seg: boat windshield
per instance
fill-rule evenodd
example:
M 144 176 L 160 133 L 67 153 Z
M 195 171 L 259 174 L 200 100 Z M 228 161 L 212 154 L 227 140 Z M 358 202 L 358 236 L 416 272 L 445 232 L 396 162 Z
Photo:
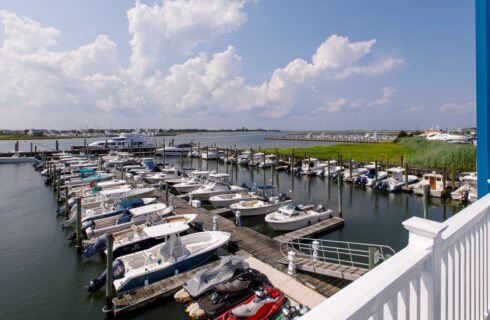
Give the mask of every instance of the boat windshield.
M 282 206 L 281 205 L 280 211 L 282 214 L 287 215 L 291 215 L 295 209 L 295 205 L 291 204 L 286 204 Z

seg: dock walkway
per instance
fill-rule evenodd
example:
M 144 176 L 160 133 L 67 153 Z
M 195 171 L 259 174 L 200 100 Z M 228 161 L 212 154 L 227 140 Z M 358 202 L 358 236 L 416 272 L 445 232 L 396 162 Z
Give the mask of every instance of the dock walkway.
M 244 250 L 259 260 L 271 266 L 281 272 L 287 273 L 287 265 L 282 264 L 280 260 L 284 258 L 280 250 L 280 242 L 276 240 L 248 228 L 236 226 L 232 221 L 218 215 L 214 215 L 205 209 L 201 208 L 195 208 L 188 205 L 188 202 L 183 199 L 175 198 L 174 203 L 174 214 L 196 213 L 198 216 L 193 223 L 195 227 L 205 230 L 212 230 L 213 226 L 213 217 L 217 217 L 219 230 L 231 233 L 231 241 L 237 244 L 240 250 Z M 318 275 L 313 275 L 305 273 L 298 273 L 294 276 L 297 280 L 306 285 L 325 297 L 331 296 L 350 283 L 346 277 L 335 278 L 330 276 L 326 277 Z
M 280 242 L 288 242 L 296 240 L 300 238 L 307 238 L 314 235 L 324 232 L 329 231 L 344 225 L 344 219 L 337 217 L 333 217 L 322 221 L 309 226 L 293 231 L 280 236 L 275 237 L 274 239 Z

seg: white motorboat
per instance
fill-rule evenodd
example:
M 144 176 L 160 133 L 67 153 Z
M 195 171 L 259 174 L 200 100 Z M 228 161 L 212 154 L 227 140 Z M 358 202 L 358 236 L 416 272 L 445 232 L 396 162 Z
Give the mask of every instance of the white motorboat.
M 259 163 L 265 160 L 265 154 L 261 152 L 257 152 L 259 153 L 253 153 L 255 154 L 251 155 L 251 158 L 248 164 L 249 166 L 256 167 L 260 164 Z
M 100 215 L 113 215 L 120 214 L 124 210 L 134 208 L 151 204 L 156 202 L 156 197 L 151 197 L 149 198 L 142 198 L 122 199 L 116 200 L 110 203 L 105 202 L 98 205 L 90 208 L 82 209 L 81 215 L 81 219 L 82 223 L 87 220 Z M 65 219 L 62 224 L 64 228 L 76 225 L 76 214 L 72 212 L 68 219 Z
M 244 150 L 237 158 L 237 164 L 240 165 L 248 165 L 250 161 L 251 155 L 251 151 L 249 150 Z
M 451 199 L 458 201 L 475 201 L 478 199 L 477 188 L 477 177 L 476 173 L 469 173 L 471 174 L 463 175 L 460 179 L 461 183 L 461 187 L 451 193 Z
M 175 234 L 168 235 L 165 242 L 148 249 L 120 257 L 113 262 L 114 287 L 117 293 L 121 293 L 140 288 L 193 268 L 202 264 L 211 258 L 215 250 L 226 243 L 230 237 L 230 233 L 218 231 L 205 231 L 186 235 L 181 237 Z M 88 288 L 91 291 L 95 291 L 102 287 L 105 282 L 105 272 L 99 278 L 92 280 Z
M 387 169 L 388 178 L 382 181 L 378 181 L 376 184 L 376 188 L 380 188 L 392 192 L 399 191 L 405 184 L 405 169 L 400 167 L 395 167 Z M 414 175 L 407 175 L 408 180 L 407 181 L 408 185 L 416 183 L 418 181 L 418 177 Z
M 310 158 L 302 161 L 300 174 L 305 175 L 320 175 L 317 173 L 324 171 L 327 166 L 327 163 L 318 159 L 314 158 Z
M 82 197 L 93 196 L 99 191 L 104 190 L 116 188 L 126 185 L 127 181 L 120 179 L 115 179 L 111 180 L 95 183 L 94 186 L 87 185 L 78 187 L 69 188 L 69 196 L 72 198 L 78 196 Z M 64 193 L 60 191 L 60 196 L 63 197 Z
M 230 205 L 231 210 L 236 216 L 238 211 L 240 212 L 240 216 L 244 217 L 249 216 L 255 216 L 262 215 L 276 211 L 280 207 L 284 204 L 291 202 L 290 198 L 285 195 L 281 193 L 277 196 L 274 195 L 274 186 L 267 185 L 265 186 L 259 186 L 255 188 L 257 194 L 260 198 L 253 200 L 243 201 Z
M 387 179 L 388 175 L 389 174 L 385 171 L 380 171 L 378 165 L 378 170 L 376 171 L 374 162 L 370 164 L 366 165 L 364 168 L 368 170 L 367 172 L 361 175 L 357 175 L 357 177 L 353 180 L 354 185 L 358 185 L 370 187 L 374 187 L 375 186 L 377 182 Z
M 199 188 L 204 185 L 209 176 L 212 172 L 208 171 L 196 171 L 189 172 L 188 177 L 180 178 L 181 182 L 176 183 L 174 182 L 173 187 L 178 193 L 184 194 L 192 191 Z
M 122 133 L 118 136 L 108 140 L 92 142 L 88 146 L 92 148 L 99 149 L 108 149 L 113 150 L 133 148 L 152 148 L 156 146 L 146 138 L 140 135 L 132 133 Z
M 204 185 L 188 193 L 188 195 L 194 199 L 205 201 L 209 200 L 210 197 L 217 194 L 221 194 L 236 193 L 246 189 L 238 186 L 231 185 L 229 181 L 229 175 L 224 173 L 214 173 L 209 175 L 209 177 Z
M 221 150 L 216 149 L 218 148 L 206 148 L 203 150 L 201 150 L 201 158 L 205 160 L 213 160 L 218 159 L 223 156 L 224 156 L 224 152 Z
M 268 154 L 270 155 L 265 155 L 265 160 L 261 161 L 259 161 L 257 166 L 260 168 L 269 168 L 276 165 L 277 161 L 277 159 L 276 155 L 272 154 Z
M 20 156 L 20 154 L 19 153 L 15 153 L 10 157 L 0 157 L 0 164 L 4 164 L 21 163 L 30 163 L 40 161 L 34 157 Z
M 79 186 L 88 185 L 93 182 L 95 182 L 106 181 L 114 178 L 114 174 L 110 173 L 102 172 L 98 172 L 98 173 L 87 176 L 81 174 L 79 178 L 73 178 L 63 184 L 66 186 L 72 187 Z
M 208 199 L 215 208 L 223 208 L 242 201 L 246 201 L 259 199 L 259 197 L 256 193 L 252 192 L 248 192 L 244 190 L 233 194 L 220 194 L 212 196 Z
M 437 172 L 428 173 L 423 175 L 422 180 L 415 185 L 414 184 L 413 190 L 414 194 L 419 195 L 424 195 L 424 186 L 429 186 L 430 193 L 429 193 L 431 197 L 441 198 L 445 189 L 443 183 L 443 176 L 440 174 L 435 173 Z
M 117 232 L 128 228 L 134 225 L 146 224 L 151 225 L 157 224 L 162 218 L 170 214 L 174 206 L 161 203 L 157 203 L 130 209 L 128 210 L 123 210 L 120 214 L 112 215 L 101 215 L 93 217 L 84 221 L 82 229 L 88 239 L 99 236 L 103 234 Z
M 168 156 L 184 156 L 186 155 L 193 150 L 194 144 L 192 143 L 184 143 L 174 146 L 167 146 L 160 148 L 156 150 L 159 155 L 167 157 Z
M 343 174 L 343 181 L 347 181 L 354 182 L 357 177 L 367 173 L 368 172 L 368 168 L 362 167 L 357 167 L 357 163 L 356 165 L 353 161 L 352 165 L 352 169 L 349 168 L 345 169 L 345 170 Z
M 461 135 L 457 135 L 440 132 L 436 133 L 432 133 L 428 135 L 427 135 L 426 139 L 430 141 L 444 141 L 450 143 L 468 143 L 471 139 L 472 138 L 467 136 Z
M 311 205 L 305 206 L 296 206 L 293 204 L 289 203 L 283 205 L 276 211 L 266 215 L 265 220 L 275 231 L 287 231 L 296 230 L 319 222 L 326 219 L 331 218 L 333 211 L 325 209 L 321 206 L 315 207 Z
M 150 248 L 164 241 L 165 237 L 171 234 L 175 233 L 179 234 L 187 231 L 189 227 L 188 223 L 195 219 L 196 214 L 180 215 L 178 220 L 162 223 L 152 226 L 139 225 L 139 226 L 134 225 L 125 230 L 113 233 L 113 258 L 115 259 L 121 256 Z M 107 243 L 107 237 L 104 235 L 99 237 L 94 241 L 84 243 L 84 256 L 88 258 L 98 252 L 105 251 Z
M 144 179 L 148 181 L 150 183 L 157 183 L 166 181 L 171 179 L 175 179 L 179 177 L 180 172 L 174 167 L 167 167 L 169 168 L 165 168 L 161 169 L 161 172 L 155 172 L 155 173 L 144 176 Z

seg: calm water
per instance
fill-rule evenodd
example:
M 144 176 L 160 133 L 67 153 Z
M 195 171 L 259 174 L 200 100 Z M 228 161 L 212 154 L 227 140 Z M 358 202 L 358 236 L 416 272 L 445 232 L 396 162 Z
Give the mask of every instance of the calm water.
M 273 135 L 283 135 L 287 133 L 283 132 L 241 132 L 233 133 L 228 132 L 224 133 L 213 133 L 191 134 L 185 134 L 172 137 L 155 137 L 149 138 L 149 141 L 155 142 L 157 145 L 168 144 L 174 139 L 175 144 L 192 142 L 201 144 L 201 146 L 210 146 L 215 144 L 219 147 L 256 148 L 260 147 L 269 148 L 309 146 L 322 144 L 325 145 L 333 144 L 328 142 L 292 141 L 266 140 L 263 137 Z M 32 142 L 33 146 L 37 146 L 38 150 L 55 150 L 55 140 L 21 140 L 19 143 L 19 151 L 30 151 L 30 143 Z M 58 140 L 60 150 L 65 150 L 69 149 L 71 145 L 84 145 L 84 139 L 64 139 Z M 0 141 L 0 152 L 5 152 L 14 150 L 15 141 Z M 86 139 L 88 143 L 96 141 L 103 141 L 111 138 L 103 137 Z
M 74 248 L 64 239 L 69 232 L 60 229 L 61 219 L 56 216 L 56 205 L 52 189 L 43 185 L 42 177 L 28 164 L 0 165 L 0 191 L 2 198 L 0 205 L 0 282 L 2 286 L 0 293 L 0 319 L 30 319 L 34 318 L 69 319 L 100 319 L 104 317 L 100 310 L 104 304 L 104 292 L 89 295 L 83 287 L 104 269 L 104 260 L 100 257 L 86 260 L 76 254 Z M 412 195 L 402 194 L 389 194 L 342 184 L 345 227 L 323 237 L 331 239 L 376 243 L 388 245 L 399 251 L 407 243 L 407 233 L 400 223 L 412 216 L 423 216 L 422 199 Z M 294 176 L 260 169 L 250 170 L 245 168 L 228 166 L 228 171 L 237 182 L 263 184 L 264 180 L 269 184 L 272 180 L 282 192 L 286 192 L 298 203 L 321 204 L 337 212 L 337 184 L 318 177 Z M 187 319 L 181 305 L 166 301 L 129 315 L 131 319 Z M 434 201 L 429 206 L 429 218 L 440 221 L 451 216 L 462 208 L 447 203 Z M 263 221 L 263 217 L 244 219 L 245 225 L 272 236 L 273 232 Z M 216 170 L 216 161 L 201 161 L 201 169 Z M 184 167 L 199 168 L 199 160 L 184 159 Z M 226 172 L 226 165 L 218 165 L 219 172 Z M 173 162 L 180 161 L 174 158 Z

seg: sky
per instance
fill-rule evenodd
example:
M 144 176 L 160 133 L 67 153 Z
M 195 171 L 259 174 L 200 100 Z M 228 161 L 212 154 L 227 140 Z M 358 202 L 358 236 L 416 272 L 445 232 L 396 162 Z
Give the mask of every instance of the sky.
M 312 0 L 171 0 L 162 1 L 92 0 L 79 1 L 51 0 L 38 1 L 3 0 L 0 5 L 0 129 L 42 128 L 65 129 L 98 128 L 194 128 L 216 129 L 241 127 L 290 130 L 421 129 L 438 126 L 442 128 L 461 128 L 475 125 L 475 66 L 474 1 Z

